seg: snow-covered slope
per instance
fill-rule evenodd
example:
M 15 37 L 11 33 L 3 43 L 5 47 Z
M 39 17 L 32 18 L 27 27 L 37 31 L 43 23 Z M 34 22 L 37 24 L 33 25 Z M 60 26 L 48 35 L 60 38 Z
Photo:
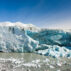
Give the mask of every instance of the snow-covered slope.
M 0 51 L 3 52 L 32 52 L 48 56 L 57 57 L 71 57 L 71 33 L 70 31 L 60 30 L 53 30 L 45 29 L 41 29 L 31 24 L 24 24 L 19 22 L 13 23 L 7 22 L 3 22 L 1 23 L 0 24 Z

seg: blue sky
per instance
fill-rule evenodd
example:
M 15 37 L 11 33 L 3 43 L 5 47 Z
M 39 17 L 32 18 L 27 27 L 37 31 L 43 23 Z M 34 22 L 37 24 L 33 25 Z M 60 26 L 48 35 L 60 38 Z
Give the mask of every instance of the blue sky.
M 53 27 L 58 28 L 62 28 L 60 27 L 67 28 L 71 28 L 70 25 L 71 27 L 71 0 L 0 0 L 0 22 L 10 21 L 11 22 L 18 22 L 16 21 L 20 22 L 27 23 L 25 24 L 31 23 L 40 27 L 55 28 Z

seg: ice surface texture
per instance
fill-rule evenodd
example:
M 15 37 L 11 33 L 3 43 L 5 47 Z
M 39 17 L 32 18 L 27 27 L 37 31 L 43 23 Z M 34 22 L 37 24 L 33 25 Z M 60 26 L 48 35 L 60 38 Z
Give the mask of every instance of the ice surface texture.
M 23 24 L 19 22 L 15 23 L 5 22 L 1 23 L 0 24 L 0 51 L 3 52 L 32 52 L 37 53 L 43 55 L 55 57 L 71 57 L 71 34 L 70 30 L 68 31 L 62 30 L 42 29 L 35 26 L 31 24 Z

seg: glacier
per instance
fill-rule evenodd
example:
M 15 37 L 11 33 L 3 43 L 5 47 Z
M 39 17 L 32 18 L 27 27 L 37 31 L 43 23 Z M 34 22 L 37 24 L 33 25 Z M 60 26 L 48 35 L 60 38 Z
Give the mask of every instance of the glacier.
M 19 52 L 19 53 L 23 52 L 27 52 L 30 53 L 28 52 L 36 53 L 41 55 L 50 56 L 55 58 L 62 57 L 71 57 L 71 30 L 69 29 L 70 30 L 56 29 L 46 29 L 37 27 L 31 24 L 24 24 L 20 22 L 13 23 L 9 22 L 1 22 L 0 25 L 0 52 Z

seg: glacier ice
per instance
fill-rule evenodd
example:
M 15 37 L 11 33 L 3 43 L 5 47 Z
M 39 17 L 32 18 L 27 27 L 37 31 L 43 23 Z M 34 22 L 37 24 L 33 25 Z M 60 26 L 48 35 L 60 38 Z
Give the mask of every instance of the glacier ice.
M 0 51 L 7 52 L 32 52 L 32 50 L 33 50 L 37 47 L 38 43 L 38 42 L 34 40 L 27 35 L 25 31 L 21 31 L 23 30 L 18 27 L 14 26 L 0 26 Z
M 0 52 L 32 52 L 43 55 L 47 56 L 51 56 L 55 58 L 62 57 L 71 57 L 71 34 L 70 30 L 68 31 L 58 29 L 54 30 L 50 29 L 45 29 L 39 28 L 31 24 L 23 24 L 19 22 L 14 23 L 8 22 L 3 22 L 1 23 L 0 24 Z

